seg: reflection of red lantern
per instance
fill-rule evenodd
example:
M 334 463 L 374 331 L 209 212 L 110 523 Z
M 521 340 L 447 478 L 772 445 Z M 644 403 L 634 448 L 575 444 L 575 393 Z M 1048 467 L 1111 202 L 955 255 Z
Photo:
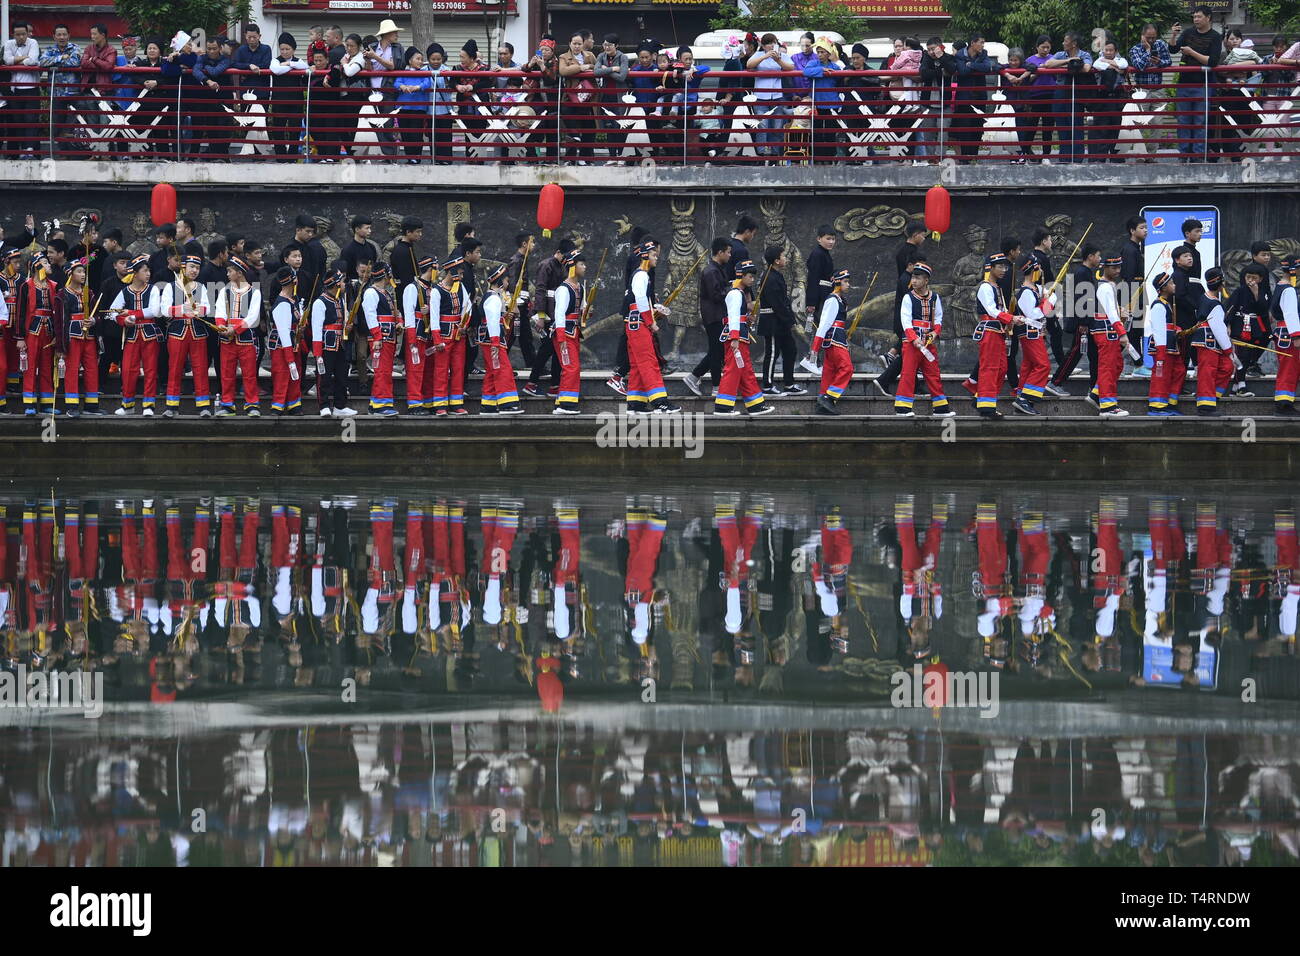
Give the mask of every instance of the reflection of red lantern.
M 947 686 L 948 668 L 937 658 L 932 658 L 930 662 L 924 665 L 922 672 L 923 701 L 928 705 L 946 706 L 947 700 Z
M 151 218 L 154 226 L 161 226 L 175 222 L 176 217 L 177 203 L 176 189 L 169 183 L 158 183 L 153 188 L 151 198 Z
M 550 713 L 558 712 L 563 702 L 564 692 L 563 684 L 559 675 L 560 660 L 548 652 L 544 652 L 536 660 L 537 674 L 536 685 L 543 711 Z
M 925 227 L 932 232 L 937 242 L 940 235 L 949 229 L 951 222 L 951 205 L 949 192 L 941 185 L 936 185 L 927 191 L 925 202 Z
M 543 236 L 549 238 L 553 229 L 558 229 L 562 222 L 564 207 L 564 189 L 556 183 L 549 183 L 542 188 L 539 198 L 537 212 L 537 219 L 538 225 L 542 230 Z

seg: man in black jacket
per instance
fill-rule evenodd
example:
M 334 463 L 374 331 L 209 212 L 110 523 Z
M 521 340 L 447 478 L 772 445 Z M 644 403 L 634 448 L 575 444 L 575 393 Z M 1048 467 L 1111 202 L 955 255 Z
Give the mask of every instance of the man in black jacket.
M 702 395 L 701 381 L 705 372 L 709 374 L 712 388 L 716 389 L 722 375 L 723 355 L 721 336 L 726 320 L 725 295 L 729 291 L 733 266 L 733 250 L 737 244 L 736 240 L 742 233 L 738 227 L 737 237 L 730 240 L 720 237 L 714 239 L 710 247 L 711 259 L 701 273 L 699 281 L 699 303 L 701 319 L 706 337 L 707 353 L 692 371 L 685 376 L 684 383 L 694 395 Z M 740 226 L 745 227 L 746 219 L 742 218 Z
M 956 51 L 956 87 L 953 125 L 953 139 L 961 143 L 959 163 L 966 164 L 977 154 L 982 135 L 983 121 L 983 108 L 987 99 L 987 79 L 996 67 L 984 49 L 985 42 L 982 36 L 976 35 L 962 48 Z
M 771 395 L 790 394 L 804 394 L 807 390 L 793 379 L 797 351 L 793 331 L 796 321 L 791 305 L 784 272 L 787 262 L 782 246 L 773 245 L 766 248 L 764 256 L 768 271 L 761 281 L 758 332 L 766 338 L 761 385 L 765 394 Z M 783 362 L 783 383 L 778 388 L 773 382 L 778 351 Z
M 756 238 L 758 223 L 749 216 L 741 216 L 730 242 L 731 250 L 731 258 L 725 271 L 727 283 L 733 281 L 737 278 L 735 271 L 736 266 L 740 263 L 751 259 L 747 244 Z
M 805 297 L 805 311 L 806 321 L 811 321 L 820 315 L 821 305 L 832 289 L 830 279 L 835 270 L 832 254 L 838 237 L 830 225 L 823 225 L 818 228 L 816 245 L 807 257 L 806 266 Z
M 916 136 L 918 144 L 917 157 L 933 156 L 936 163 L 940 155 L 938 144 L 944 136 L 944 130 L 940 124 L 948 124 L 950 117 L 941 107 L 950 83 L 956 72 L 956 57 L 946 50 L 940 37 L 932 37 L 927 41 L 925 54 L 921 60 L 919 77 L 922 88 L 921 101 L 926 106 L 928 114 Z M 919 158 L 914 163 L 925 162 Z
M 1086 350 L 1089 362 L 1089 400 L 1096 404 L 1091 395 L 1091 390 L 1096 381 L 1098 359 L 1095 342 L 1089 332 L 1091 320 L 1098 310 L 1096 298 L 1096 275 L 1101 259 L 1100 249 L 1092 244 L 1083 245 L 1081 263 L 1073 269 L 1065 287 L 1057 292 L 1058 297 L 1067 310 L 1066 324 L 1063 331 L 1073 338 L 1072 346 L 1050 381 L 1059 389 L 1063 388 Z
M 414 245 L 422 239 L 424 225 L 420 219 L 413 217 L 404 217 L 400 224 L 401 236 L 393 245 L 389 263 L 392 274 L 396 297 L 396 301 L 400 303 L 405 287 L 415 280 L 415 271 L 418 258 Z
M 1144 254 L 1145 239 L 1148 231 L 1148 226 L 1143 216 L 1132 216 L 1126 222 L 1128 237 L 1121 246 L 1120 255 L 1123 261 L 1120 274 L 1121 288 L 1126 299 L 1136 306 L 1141 302 L 1140 288 L 1145 279 Z M 1142 323 L 1136 321 L 1129 333 L 1130 342 L 1136 348 L 1141 349 Z M 1150 372 L 1139 358 L 1135 365 L 1134 374 L 1139 377 L 1150 378 Z
M 553 255 L 541 263 L 535 275 L 535 318 L 543 327 L 538 330 L 543 337 L 537 350 L 535 360 L 528 380 L 524 387 L 524 394 L 533 397 L 541 397 L 542 389 L 539 383 L 549 366 L 552 385 L 545 391 L 548 396 L 553 397 L 559 393 L 560 369 L 559 358 L 555 352 L 553 339 L 554 307 L 555 292 L 566 280 L 568 270 L 562 260 L 577 247 L 573 239 L 566 238 L 560 240 Z
M 1204 289 L 1200 281 L 1200 272 L 1197 267 L 1195 250 L 1190 245 L 1182 245 L 1174 249 L 1171 255 L 1173 266 L 1172 273 L 1175 285 L 1175 320 L 1180 330 L 1189 330 L 1197 324 L 1199 300 L 1204 297 Z M 1180 350 L 1190 373 L 1196 368 L 1197 350 L 1190 345 L 1192 336 L 1183 334 L 1180 338 Z M 1190 378 L 1195 378 L 1194 374 L 1188 374 Z

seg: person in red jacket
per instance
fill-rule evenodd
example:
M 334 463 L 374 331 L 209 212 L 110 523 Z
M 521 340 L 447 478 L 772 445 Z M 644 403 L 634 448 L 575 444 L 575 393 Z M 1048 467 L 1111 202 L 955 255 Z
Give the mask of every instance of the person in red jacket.
M 97 416 L 102 414 L 99 410 L 99 338 L 97 334 L 97 322 L 90 312 L 98 307 L 98 302 L 92 302 L 87 282 L 87 267 L 84 258 L 70 262 L 68 280 L 58 296 L 64 319 L 63 328 L 65 338 L 60 348 L 66 358 L 63 382 L 67 415 L 74 419 L 82 413 L 83 396 L 86 414 Z M 84 371 L 85 395 L 81 394 L 80 383 Z
M 18 304 L 21 338 L 14 334 L 18 344 L 20 367 L 24 367 L 23 392 L 24 415 L 35 416 L 40 405 L 41 414 L 54 414 L 55 408 L 54 366 L 62 334 L 55 334 L 62 323 L 61 313 L 55 313 L 59 306 L 59 286 L 49 276 L 49 261 L 42 253 L 32 259 L 32 274 L 19 289 Z M 63 358 L 60 351 L 57 358 Z

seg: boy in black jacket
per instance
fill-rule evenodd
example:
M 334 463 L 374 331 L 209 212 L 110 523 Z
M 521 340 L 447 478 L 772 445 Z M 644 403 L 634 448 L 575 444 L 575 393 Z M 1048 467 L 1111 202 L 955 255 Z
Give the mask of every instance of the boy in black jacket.
M 761 282 L 758 332 L 765 338 L 765 347 L 761 385 L 765 395 L 804 394 L 806 389 L 794 381 L 795 356 L 797 351 L 793 332 L 796 320 L 790 301 L 784 270 L 787 260 L 782 246 L 767 246 L 764 256 L 768 270 Z M 783 362 L 783 382 L 779 388 L 773 382 L 778 351 Z

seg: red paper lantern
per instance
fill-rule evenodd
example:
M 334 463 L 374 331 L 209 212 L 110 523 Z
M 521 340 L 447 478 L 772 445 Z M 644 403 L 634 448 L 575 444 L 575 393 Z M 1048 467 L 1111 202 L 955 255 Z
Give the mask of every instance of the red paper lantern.
M 562 222 L 564 207 L 564 189 L 556 183 L 549 183 L 542 188 L 539 198 L 537 212 L 537 222 L 544 236 L 549 238 L 553 229 L 558 229 Z
M 176 189 L 169 183 L 158 183 L 153 188 L 151 198 L 151 218 L 154 225 L 159 227 L 174 222 L 176 218 L 177 202 Z
M 936 185 L 927 191 L 925 202 L 925 225 L 928 230 L 935 234 L 935 238 L 947 231 L 951 223 L 951 205 L 949 192 L 941 185 Z

